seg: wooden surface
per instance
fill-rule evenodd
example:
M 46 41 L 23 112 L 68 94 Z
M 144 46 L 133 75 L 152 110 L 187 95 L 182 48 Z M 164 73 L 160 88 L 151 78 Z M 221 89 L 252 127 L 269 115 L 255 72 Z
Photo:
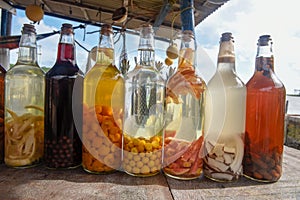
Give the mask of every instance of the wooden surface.
M 106 175 L 94 175 L 88 174 L 80 168 L 69 170 L 50 170 L 42 166 L 26 169 L 17 169 L 7 168 L 4 164 L 0 165 L 0 199 L 60 199 L 64 200 L 69 199 L 107 199 L 112 200 L 127 199 L 125 200 L 164 199 L 168 200 L 174 199 L 179 200 L 202 199 L 293 199 L 300 200 L 300 151 L 289 147 L 285 147 L 283 165 L 283 175 L 278 182 L 269 184 L 259 183 L 243 178 L 235 182 L 229 183 L 216 183 L 205 178 L 188 181 L 182 181 L 176 180 L 166 177 L 162 174 L 151 177 L 144 178 L 132 177 L 122 172 L 118 172 Z

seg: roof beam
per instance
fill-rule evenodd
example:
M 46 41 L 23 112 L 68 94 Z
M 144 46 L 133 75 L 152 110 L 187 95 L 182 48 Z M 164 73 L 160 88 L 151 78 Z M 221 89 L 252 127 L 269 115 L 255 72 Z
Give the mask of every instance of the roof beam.
M 154 31 L 157 31 L 159 27 L 163 22 L 164 20 L 171 8 L 171 6 L 168 0 L 164 0 L 164 3 L 159 13 L 156 18 L 154 23 L 153 26 Z
M 87 11 L 83 8 L 81 8 L 82 11 L 86 20 L 90 21 L 91 20 L 89 16 L 88 15 Z
M 113 14 L 113 13 L 115 10 L 106 9 L 101 7 L 96 7 L 81 3 L 68 1 L 69 0 L 51 0 L 52 3 L 56 3 L 58 4 L 65 5 L 78 8 L 81 9 L 83 8 L 87 10 L 91 10 L 95 11 L 100 12 L 111 14 Z M 136 16 L 129 14 L 128 13 L 128 17 L 131 17 L 138 20 L 144 21 L 148 21 L 149 19 L 149 17 L 143 16 L 136 17 Z
M 45 9 L 49 12 L 53 12 L 51 8 L 42 0 L 37 0 L 42 4 L 43 4 Z

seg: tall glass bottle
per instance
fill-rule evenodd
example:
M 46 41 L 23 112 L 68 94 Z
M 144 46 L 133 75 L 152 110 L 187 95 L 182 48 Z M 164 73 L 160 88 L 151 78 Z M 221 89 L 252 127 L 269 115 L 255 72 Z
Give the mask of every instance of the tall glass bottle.
M 237 180 L 242 174 L 242 163 L 244 152 L 244 142 L 243 140 L 245 128 L 246 96 L 246 87 L 239 77 L 237 75 L 235 69 L 235 64 L 234 41 L 231 33 L 223 33 L 220 40 L 217 68 L 216 72 L 208 83 L 208 92 L 206 102 L 205 128 L 204 132 L 205 136 L 205 158 L 204 173 L 206 177 L 218 181 L 228 181 Z
M 284 130 L 285 100 L 286 93 L 285 88 L 274 72 L 274 59 L 272 49 L 272 41 L 270 35 L 263 35 L 259 37 L 255 66 L 255 72 L 246 85 L 247 89 L 246 125 L 245 146 L 245 153 L 243 162 L 244 170 L 244 175 L 249 178 L 259 181 L 268 182 L 275 182 L 281 177 L 282 171 L 282 160 L 283 152 Z
M 154 41 L 154 33 L 151 25 L 146 24 L 141 27 L 139 44 L 138 49 L 138 62 L 134 70 L 128 73 L 125 82 L 125 107 L 124 126 L 123 149 L 123 168 L 126 173 L 135 176 L 151 176 L 157 174 L 161 170 L 162 150 L 162 141 L 164 117 L 165 88 L 163 80 L 154 66 L 155 62 Z
M 122 127 L 123 123 L 124 91 L 124 80 L 120 72 L 114 64 L 114 52 L 113 31 L 111 25 L 104 24 L 101 29 L 99 44 L 98 46 L 96 63 L 87 73 L 84 79 L 83 132 L 83 147 L 82 164 L 85 171 L 92 173 L 105 173 L 112 172 L 119 169 L 121 165 Z
M 27 167 L 35 165 L 41 162 L 44 151 L 44 90 L 45 84 L 44 73 L 38 65 L 37 58 L 36 32 L 34 26 L 29 24 L 24 24 L 19 45 L 19 53 L 17 63 L 7 71 L 5 79 L 5 160 L 5 164 L 14 167 Z
M 4 98 L 5 90 L 5 79 L 6 69 L 0 65 L 0 163 L 3 163 L 4 159 L 4 106 L 5 96 Z
M 201 149 L 203 141 L 203 135 L 204 105 L 206 89 L 206 84 L 202 78 L 197 74 L 195 69 L 196 43 L 194 36 L 193 28 L 192 30 L 183 30 L 182 34 L 181 47 L 179 53 L 179 62 L 177 70 L 175 74 L 171 76 L 167 83 L 166 104 L 166 122 L 164 146 L 163 169 L 165 174 L 173 178 L 186 180 L 200 177 L 203 173 L 203 163 Z
M 44 158 L 46 167 L 51 168 L 70 168 L 78 166 L 81 164 L 82 143 L 79 134 L 82 130 L 77 130 L 80 126 L 75 127 L 74 116 L 77 115 L 82 115 L 81 109 L 82 95 L 83 74 L 80 70 L 76 63 L 75 52 L 75 48 L 73 28 L 71 24 L 62 24 L 56 61 L 54 65 L 46 74 L 46 88 L 45 111 L 45 154 Z M 73 97 L 73 90 L 76 90 L 76 96 Z

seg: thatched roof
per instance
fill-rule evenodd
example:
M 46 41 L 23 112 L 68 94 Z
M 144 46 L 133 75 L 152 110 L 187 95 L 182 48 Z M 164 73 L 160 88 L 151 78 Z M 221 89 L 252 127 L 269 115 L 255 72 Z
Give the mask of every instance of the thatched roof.
M 115 10 L 123 6 L 127 7 L 128 13 L 126 28 L 131 29 L 137 29 L 141 23 L 148 22 L 155 26 L 160 27 L 155 34 L 165 37 L 171 26 L 174 17 L 180 10 L 179 0 L 123 0 L 99 0 L 4 0 L 12 5 L 14 8 L 25 9 L 27 5 L 34 4 L 43 4 L 45 13 L 52 16 L 60 17 L 83 22 L 89 24 L 99 25 L 102 23 L 113 23 L 112 16 Z M 195 24 L 197 25 L 213 12 L 229 0 L 194 0 L 194 4 Z M 174 28 L 179 30 L 181 26 L 180 16 L 174 22 Z M 115 26 L 122 26 L 122 23 L 114 23 Z

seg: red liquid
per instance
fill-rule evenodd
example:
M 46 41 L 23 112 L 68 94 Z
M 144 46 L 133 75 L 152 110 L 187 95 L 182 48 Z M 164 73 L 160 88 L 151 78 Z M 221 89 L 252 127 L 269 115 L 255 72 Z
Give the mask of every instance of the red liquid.
M 78 166 L 81 164 L 82 154 L 82 144 L 79 135 L 82 130 L 77 131 L 74 120 L 73 115 L 82 116 L 82 91 L 83 77 L 81 72 L 76 64 L 74 66 L 73 53 L 73 45 L 61 44 L 59 46 L 59 54 L 58 58 L 63 60 L 58 60 L 51 70 L 46 75 L 46 91 L 45 114 L 45 163 L 47 167 L 54 168 L 68 168 Z M 72 98 L 73 90 L 77 90 L 77 94 L 76 98 Z M 72 110 L 72 104 L 75 104 L 76 110 Z M 79 87 L 75 88 L 74 87 L 75 80 Z
M 254 75 L 247 84 L 247 99 L 246 122 L 245 151 L 243 164 L 244 168 L 244 174 L 249 177 L 258 180 L 270 182 L 276 181 L 280 178 L 282 170 L 282 161 L 283 147 L 284 131 L 285 99 L 285 89 L 282 83 L 277 78 L 273 72 L 269 69 L 264 69 L 257 67 L 260 71 L 257 70 Z M 262 58 L 258 58 L 257 63 L 261 63 Z

